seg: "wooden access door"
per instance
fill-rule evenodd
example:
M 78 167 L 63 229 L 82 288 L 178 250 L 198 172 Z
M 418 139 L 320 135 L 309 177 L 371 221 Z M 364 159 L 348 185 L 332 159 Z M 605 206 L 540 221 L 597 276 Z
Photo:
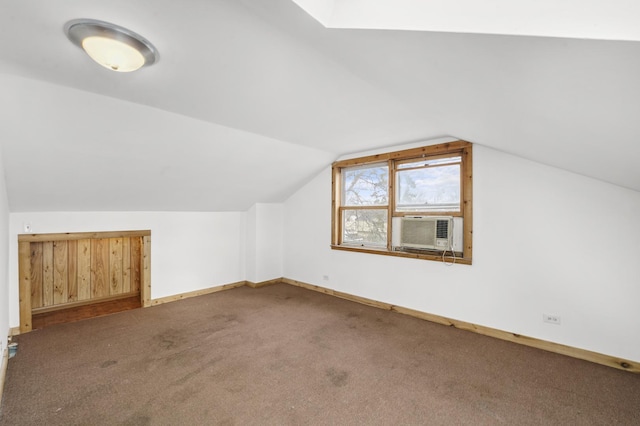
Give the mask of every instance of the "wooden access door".
M 94 303 L 136 296 L 140 297 L 142 306 L 150 306 L 150 231 L 125 231 L 121 232 L 49 234 L 19 235 L 20 324 L 20 333 L 29 332 L 32 328 L 32 315 Z

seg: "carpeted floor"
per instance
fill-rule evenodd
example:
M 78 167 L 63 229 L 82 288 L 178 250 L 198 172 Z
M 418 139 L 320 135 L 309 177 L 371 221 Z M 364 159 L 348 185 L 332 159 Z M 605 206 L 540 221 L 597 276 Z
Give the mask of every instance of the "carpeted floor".
M 211 424 L 234 425 L 414 425 L 423 424 L 635 425 L 640 424 L 640 376 L 634 374 L 439 325 L 283 284 L 256 289 L 240 288 L 176 302 L 48 328 L 19 336 L 19 353 L 9 362 L 0 420 L 1 425 L 182 425 Z

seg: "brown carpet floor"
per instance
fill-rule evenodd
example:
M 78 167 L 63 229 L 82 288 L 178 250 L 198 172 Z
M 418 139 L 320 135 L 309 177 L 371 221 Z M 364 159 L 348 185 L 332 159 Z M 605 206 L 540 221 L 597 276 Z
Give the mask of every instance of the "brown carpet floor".
M 9 362 L 0 420 L 1 425 L 185 425 L 208 424 L 235 425 L 467 425 L 517 424 L 522 425 L 640 425 L 640 376 L 630 373 L 384 311 L 284 284 L 257 289 L 245 287 L 176 302 L 48 328 L 17 337 L 19 352 Z

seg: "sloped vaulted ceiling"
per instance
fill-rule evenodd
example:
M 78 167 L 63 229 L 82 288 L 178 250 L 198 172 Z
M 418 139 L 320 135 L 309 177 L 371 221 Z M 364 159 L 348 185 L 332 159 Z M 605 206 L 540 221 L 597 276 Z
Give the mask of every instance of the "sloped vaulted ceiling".
M 0 17 L 0 134 L 12 211 L 88 210 L 244 210 L 256 202 L 279 202 L 341 154 L 450 135 L 640 191 L 640 170 L 634 162 L 640 157 L 640 126 L 637 119 L 640 94 L 640 44 L 631 36 L 622 41 L 597 39 L 605 36 L 585 37 L 458 33 L 450 31 L 326 28 L 291 0 L 85 1 L 52 2 L 37 0 L 26 2 L 3 2 Z M 66 21 L 82 17 L 104 20 L 130 28 L 152 41 L 160 51 L 160 62 L 131 74 L 112 73 L 98 66 L 67 40 L 62 29 Z M 364 2 L 349 1 L 350 9 Z M 602 27 L 614 18 L 606 15 Z M 347 27 L 344 13 L 340 26 Z
M 637 18 L 640 13 L 640 3 L 627 0 L 481 0 L 298 0 L 293 0 L 326 27 L 338 28 L 382 29 L 513 35 L 613 40 L 640 40 L 640 29 L 637 25 Z

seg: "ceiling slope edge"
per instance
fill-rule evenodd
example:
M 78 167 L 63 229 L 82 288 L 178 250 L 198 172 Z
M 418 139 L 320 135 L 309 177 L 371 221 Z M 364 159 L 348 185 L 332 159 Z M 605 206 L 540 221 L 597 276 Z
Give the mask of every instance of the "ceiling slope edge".
M 505 35 L 628 41 L 640 41 L 640 29 L 635 18 L 640 15 L 640 2 L 631 2 L 624 0 L 611 0 L 607 2 L 596 0 L 523 0 L 516 2 L 509 0 L 487 0 L 480 2 L 473 0 L 424 1 L 419 0 L 292 0 L 326 28 L 400 30 Z

